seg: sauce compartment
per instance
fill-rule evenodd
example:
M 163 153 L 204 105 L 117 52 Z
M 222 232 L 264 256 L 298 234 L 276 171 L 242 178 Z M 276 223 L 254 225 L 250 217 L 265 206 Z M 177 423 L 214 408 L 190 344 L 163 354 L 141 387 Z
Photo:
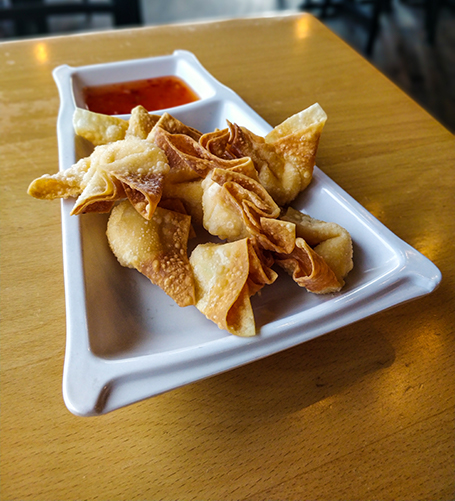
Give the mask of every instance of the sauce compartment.
M 110 86 L 118 84 L 134 85 L 135 82 L 164 77 L 175 77 L 183 81 L 196 96 L 196 102 L 214 97 L 216 90 L 211 81 L 212 78 L 200 64 L 194 55 L 186 51 L 178 50 L 171 55 L 153 58 L 124 61 L 75 68 L 71 78 L 71 83 L 74 106 L 85 109 L 89 109 L 86 100 L 86 89 L 101 86 Z M 166 106 L 147 110 L 151 112 L 171 108 L 175 106 Z M 130 115 L 128 113 L 120 113 L 116 116 Z M 187 106 L 184 104 L 176 106 Z

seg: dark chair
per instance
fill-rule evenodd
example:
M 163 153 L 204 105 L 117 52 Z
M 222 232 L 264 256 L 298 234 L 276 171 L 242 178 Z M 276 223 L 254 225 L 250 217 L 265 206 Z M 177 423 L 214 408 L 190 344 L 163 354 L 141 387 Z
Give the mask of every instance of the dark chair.
M 331 13 L 340 14 L 346 14 L 354 18 L 367 29 L 368 36 L 366 45 L 364 50 L 367 55 L 371 55 L 373 51 L 375 42 L 380 28 L 380 17 L 383 12 L 391 10 L 392 6 L 391 4 L 392 0 L 322 0 L 320 3 L 313 0 L 305 0 L 301 6 L 301 10 L 306 10 L 319 9 L 321 19 L 327 18 Z M 371 5 L 367 12 L 365 5 Z
M 453 10 L 455 9 L 455 2 L 452 0 L 424 0 L 425 16 L 425 22 L 428 42 L 433 45 L 435 42 L 437 31 L 437 27 L 441 12 L 444 7 Z
M 48 23 L 47 23 L 49 16 L 61 15 L 78 14 L 108 13 L 112 14 L 114 26 L 119 27 L 126 26 L 141 25 L 142 23 L 139 4 L 139 0 L 125 0 L 93 1 L 83 0 L 79 2 L 67 2 L 63 1 L 51 3 L 45 3 L 44 0 L 10 0 L 9 5 L 4 6 L 0 6 L 0 20 L 6 20 L 11 21 L 14 25 L 14 36 L 45 34 L 49 33 Z

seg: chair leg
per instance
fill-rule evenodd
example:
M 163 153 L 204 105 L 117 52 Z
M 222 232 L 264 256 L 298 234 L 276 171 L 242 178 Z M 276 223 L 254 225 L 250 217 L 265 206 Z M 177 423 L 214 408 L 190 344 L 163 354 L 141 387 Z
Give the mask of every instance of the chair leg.
M 321 9 L 321 13 L 320 15 L 322 19 L 326 18 L 327 16 L 327 12 L 329 8 L 332 4 L 332 1 L 330 0 L 324 0 Z
M 139 0 L 114 0 L 114 20 L 116 26 L 141 25 L 142 23 L 140 11 Z
M 322 0 L 322 2 L 315 2 L 312 0 L 303 0 L 299 7 L 300 10 L 308 11 L 309 10 L 320 10 L 320 17 L 323 18 L 327 17 L 328 10 L 333 4 L 332 0 Z
M 46 16 L 42 14 L 37 14 L 34 18 L 26 17 L 19 19 L 15 20 L 15 36 L 25 36 L 41 34 L 47 34 L 49 30 Z M 23 0 L 21 4 L 29 5 L 32 7 L 43 4 L 45 2 L 42 0 Z M 21 3 L 16 0 L 12 0 L 12 5 L 16 4 Z
M 375 0 L 373 7 L 373 11 L 367 43 L 365 50 L 365 52 L 369 57 L 373 53 L 374 45 L 379 31 L 380 23 L 380 17 L 383 10 L 387 8 L 387 4 L 391 5 L 390 4 L 389 0 Z
M 441 4 L 441 0 L 425 0 L 425 20 L 427 32 L 427 39 L 432 46 L 435 42 L 436 36 L 436 30 L 439 11 Z
M 385 0 L 384 5 L 384 11 L 390 13 L 392 12 L 392 0 Z

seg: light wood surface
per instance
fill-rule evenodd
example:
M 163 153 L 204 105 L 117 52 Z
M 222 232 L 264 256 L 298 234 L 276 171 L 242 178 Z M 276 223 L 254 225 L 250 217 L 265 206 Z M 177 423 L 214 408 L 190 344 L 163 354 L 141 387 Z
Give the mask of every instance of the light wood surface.
M 310 15 L 301 15 L 116 31 L 0 44 L 1 242 L 1 500 L 351 500 L 453 500 L 455 427 L 454 264 L 455 207 L 454 136 Z M 233 89 L 271 125 L 318 101 L 330 116 L 319 149 L 317 165 L 396 234 L 430 258 L 442 272 L 443 280 L 436 292 L 268 358 L 99 417 L 83 418 L 72 415 L 65 407 L 61 392 L 65 336 L 65 312 L 59 203 L 36 201 L 25 194 L 30 180 L 57 169 L 56 117 L 60 100 L 50 72 L 59 64 L 79 65 L 166 54 L 178 48 L 192 51 L 214 76 Z

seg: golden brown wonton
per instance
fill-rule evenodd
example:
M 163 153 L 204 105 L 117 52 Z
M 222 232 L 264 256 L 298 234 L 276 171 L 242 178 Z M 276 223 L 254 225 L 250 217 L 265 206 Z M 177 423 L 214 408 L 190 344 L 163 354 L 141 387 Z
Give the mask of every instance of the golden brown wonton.
M 147 220 L 140 216 L 128 201 L 123 201 L 113 209 L 108 221 L 107 234 L 110 247 L 122 266 L 136 269 L 149 278 L 151 282 L 158 286 L 181 307 L 195 304 L 195 296 L 193 272 L 189 263 L 187 252 L 187 245 L 191 222 L 190 216 L 160 207 L 156 209 L 151 220 Z
M 260 217 L 279 217 L 280 210 L 263 186 L 256 180 L 242 173 L 224 169 L 216 168 L 202 181 L 203 195 L 203 225 L 211 234 L 230 241 L 252 236 L 259 235 L 261 227 Z
M 321 221 L 313 218 L 308 215 L 289 207 L 282 219 L 296 224 L 296 236 L 304 239 L 314 250 L 318 254 L 322 257 L 333 271 L 340 283 L 344 286 L 344 279 L 353 268 L 353 249 L 351 236 L 344 228 L 335 223 Z
M 93 112 L 85 109 L 76 108 L 73 117 L 73 125 L 75 133 L 91 142 L 95 146 L 101 145 L 124 139 L 128 126 L 128 122 L 116 116 L 111 116 Z
M 46 174 L 32 181 L 28 188 L 28 194 L 36 198 L 46 200 L 53 200 L 59 198 L 67 199 L 65 198 L 77 197 L 83 192 L 83 181 L 86 174 L 90 167 L 90 162 L 85 158 L 80 160 L 70 168 L 52 175 Z
M 147 110 L 142 106 L 140 105 L 132 109 L 130 118 L 128 121 L 128 127 L 126 131 L 125 137 L 133 136 L 142 139 L 147 139 L 148 136 L 153 128 L 160 119 L 161 118 L 159 115 L 149 114 Z
M 310 292 L 319 294 L 323 294 L 340 291 L 342 285 L 333 271 L 321 256 L 310 247 L 305 240 L 301 238 L 296 238 L 294 250 L 287 254 L 275 254 L 275 262 L 288 272 L 299 286 L 304 287 Z
M 46 175 L 33 181 L 29 187 L 28 193 L 37 198 L 55 199 L 60 198 L 77 197 L 71 214 L 75 215 L 91 212 L 108 212 L 112 209 L 114 202 L 128 197 L 133 205 L 146 219 L 150 219 L 161 197 L 165 177 L 169 170 L 166 157 L 162 151 L 152 143 L 133 136 L 104 145 L 97 146 L 89 157 L 82 159 L 71 168 L 53 175 Z
M 190 257 L 190 262 L 194 272 L 196 287 L 196 306 L 205 316 L 230 333 L 244 337 L 254 336 L 256 332 L 254 316 L 251 304 L 250 297 L 266 284 L 273 283 L 277 275 L 261 260 L 262 254 L 257 253 L 247 237 L 233 242 L 221 244 L 210 243 L 198 245 L 193 251 Z
M 229 142 L 230 151 L 237 156 L 247 156 L 251 157 L 258 171 L 260 181 L 277 203 L 282 206 L 291 202 L 311 181 L 320 137 L 327 118 L 326 114 L 318 104 L 314 105 L 289 118 L 272 130 L 265 138 L 257 136 L 247 129 L 234 124 L 230 124 L 232 138 Z

